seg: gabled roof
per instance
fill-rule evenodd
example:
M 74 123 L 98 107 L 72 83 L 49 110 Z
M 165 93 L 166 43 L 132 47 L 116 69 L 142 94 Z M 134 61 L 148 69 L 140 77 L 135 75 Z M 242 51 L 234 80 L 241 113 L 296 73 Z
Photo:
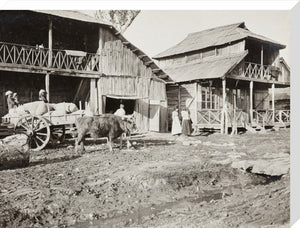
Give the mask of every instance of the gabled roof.
M 285 46 L 271 39 L 265 37 L 261 35 L 256 34 L 252 32 L 247 29 L 244 22 L 239 22 L 241 23 L 232 24 L 224 26 L 217 27 L 190 34 L 182 41 L 176 45 L 164 51 L 153 57 L 154 59 L 158 59 L 180 54 L 189 52 L 203 49 L 205 48 L 217 46 L 236 41 L 245 39 L 245 38 L 258 40 L 262 42 L 269 43 L 281 49 L 286 47 Z
M 280 59 L 280 63 L 284 64 L 289 71 L 290 71 L 290 67 L 289 66 L 286 62 L 283 57 L 280 57 L 279 61 Z
M 184 64 L 179 66 L 173 66 L 164 69 L 167 74 L 176 82 L 181 82 L 197 80 L 202 79 L 207 79 L 220 78 L 224 76 L 233 69 L 236 65 L 240 63 L 249 52 L 245 51 L 239 54 L 235 54 L 224 56 L 212 57 L 206 58 L 196 62 Z
M 166 82 L 172 82 L 171 78 L 160 68 L 154 63 L 152 59 L 141 50 L 135 46 L 130 42 L 112 25 L 105 23 L 103 23 L 95 18 L 92 17 L 88 15 L 77 11 L 67 10 L 30 10 L 33 12 L 38 13 L 55 16 L 57 17 L 86 22 L 89 23 L 95 23 L 106 27 L 111 30 L 113 34 L 119 38 L 129 49 L 134 50 L 134 53 L 138 56 L 142 56 L 141 60 L 146 66 L 151 68 L 154 75 L 163 80 Z

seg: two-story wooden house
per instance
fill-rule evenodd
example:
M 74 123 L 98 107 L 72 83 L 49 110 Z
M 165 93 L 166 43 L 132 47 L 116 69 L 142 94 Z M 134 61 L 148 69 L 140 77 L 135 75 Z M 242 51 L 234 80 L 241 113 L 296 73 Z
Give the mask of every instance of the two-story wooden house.
M 10 90 L 17 92 L 21 103 L 38 100 L 38 91 L 45 88 L 48 92 L 50 102 L 73 102 L 80 106 L 86 104 L 94 114 L 113 112 L 119 107 L 120 102 L 124 103 L 127 114 L 136 113 L 136 121 L 139 129 L 145 131 L 149 130 L 160 131 L 165 131 L 167 127 L 167 102 L 165 82 L 169 78 L 148 56 L 123 37 L 112 25 L 101 23 L 94 18 L 76 11 L 0 11 L 0 116 L 7 114 L 5 91 Z
M 158 65 L 177 83 L 167 85 L 167 91 L 169 112 L 169 122 L 170 120 L 170 114 L 175 105 L 179 105 L 179 108 L 186 107 L 190 110 L 193 123 L 200 128 L 210 128 L 221 129 L 222 132 L 227 132 L 229 128 L 233 127 L 268 126 L 273 126 L 276 122 L 289 121 L 289 111 L 275 110 L 274 101 L 274 89 L 281 87 L 289 87 L 289 75 L 283 71 L 279 53 L 285 46 L 273 40 L 254 33 L 248 30 L 244 23 L 237 23 L 229 25 L 218 27 L 190 34 L 181 42 L 157 55 L 153 58 L 159 61 Z M 271 106 L 269 103 L 270 98 L 268 91 L 272 87 Z

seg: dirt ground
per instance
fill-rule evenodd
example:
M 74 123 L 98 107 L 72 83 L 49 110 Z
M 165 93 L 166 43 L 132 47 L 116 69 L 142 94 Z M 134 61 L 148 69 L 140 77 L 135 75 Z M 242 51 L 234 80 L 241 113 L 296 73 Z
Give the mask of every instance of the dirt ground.
M 22 169 L 6 170 L 0 172 L 0 227 L 154 227 L 289 227 L 290 210 L 289 205 L 290 193 L 289 160 L 290 140 L 288 128 L 283 130 L 257 134 L 248 133 L 234 136 L 216 134 L 195 136 L 190 138 L 176 137 L 166 134 L 150 134 L 132 139 L 135 148 L 119 150 L 116 146 L 111 154 L 102 142 L 89 141 L 83 156 L 75 156 L 72 139 L 56 148 L 50 148 L 32 154 L 30 166 Z M 248 161 L 258 161 L 266 166 L 259 166 L 260 174 L 253 173 L 255 167 L 237 168 L 233 164 L 244 164 Z M 272 176 L 263 172 L 272 165 L 276 167 L 269 171 L 273 173 L 279 170 L 278 174 Z

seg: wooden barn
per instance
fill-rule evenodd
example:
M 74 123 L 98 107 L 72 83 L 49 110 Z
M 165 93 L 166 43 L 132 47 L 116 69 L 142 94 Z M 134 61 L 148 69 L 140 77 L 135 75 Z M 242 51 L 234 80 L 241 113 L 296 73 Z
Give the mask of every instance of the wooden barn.
M 0 105 L 0 116 L 7 114 L 5 91 L 10 90 L 18 93 L 20 102 L 24 103 L 38 100 L 38 91 L 45 88 L 48 92 L 50 103 L 67 102 L 73 102 L 84 107 L 84 103 L 95 114 L 114 112 L 119 107 L 120 101 L 125 104 L 126 114 L 131 114 L 135 112 L 137 127 L 142 131 L 167 131 L 167 109 L 166 82 L 169 78 L 147 55 L 128 41 L 111 25 L 102 23 L 87 15 L 74 11 L 13 11 L 0 11 L 0 90 L 1 94 Z
M 283 65 L 278 52 L 286 46 L 273 40 L 251 32 L 243 22 L 210 29 L 190 34 L 181 42 L 157 55 L 153 58 L 159 61 L 158 65 L 177 83 L 167 85 L 169 124 L 171 120 L 171 112 L 177 104 L 180 108 L 187 107 L 190 111 L 192 120 L 195 127 L 200 128 L 221 129 L 221 132 L 226 132 L 231 128 L 241 127 L 245 128 L 273 126 L 278 123 L 284 125 L 289 123 L 289 110 L 275 110 L 275 88 L 289 87 L 289 74 Z M 270 96 L 268 90 L 272 91 Z

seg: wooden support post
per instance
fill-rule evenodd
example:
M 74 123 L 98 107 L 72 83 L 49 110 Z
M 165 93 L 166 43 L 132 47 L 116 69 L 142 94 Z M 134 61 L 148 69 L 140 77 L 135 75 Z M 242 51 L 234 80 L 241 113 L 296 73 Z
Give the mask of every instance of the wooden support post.
M 198 103 L 199 99 L 198 88 L 198 82 L 196 82 L 195 85 L 195 124 L 199 123 L 198 122 Z
M 223 134 L 227 132 L 229 130 L 227 129 L 226 131 L 227 122 L 226 124 L 227 120 L 226 115 L 227 110 L 226 103 L 226 78 L 224 78 L 226 77 L 222 78 L 222 92 L 223 102 L 223 106 L 221 118 L 221 133 Z
M 92 111 L 94 115 L 98 113 L 97 95 L 97 92 L 96 79 L 90 79 L 90 102 L 89 107 L 90 105 L 90 110 Z
M 250 110 L 249 108 L 250 114 L 250 123 L 252 126 L 253 120 L 253 81 L 250 81 L 250 93 L 249 97 L 250 101 Z
M 275 85 L 273 82 L 272 87 L 272 120 L 274 124 L 275 121 Z
M 50 75 L 48 72 L 45 76 L 45 89 L 47 93 L 47 99 L 49 103 L 50 101 Z
M 180 114 L 181 110 L 181 95 L 180 88 L 180 84 L 178 84 L 178 111 Z
M 53 36 L 52 31 L 52 27 L 53 27 L 51 18 L 49 18 L 49 23 L 48 38 L 48 47 L 49 51 L 48 60 L 48 67 L 51 68 L 52 66 L 52 52 L 53 46 L 52 48 L 53 39 L 52 41 Z
M 233 117 L 232 130 L 231 135 L 237 134 L 237 118 L 236 114 L 237 102 L 237 88 L 235 88 L 235 90 L 233 92 L 234 97 L 232 98 L 234 98 L 233 105 Z
M 264 75 L 263 74 L 263 45 L 261 45 L 261 78 L 262 80 Z

